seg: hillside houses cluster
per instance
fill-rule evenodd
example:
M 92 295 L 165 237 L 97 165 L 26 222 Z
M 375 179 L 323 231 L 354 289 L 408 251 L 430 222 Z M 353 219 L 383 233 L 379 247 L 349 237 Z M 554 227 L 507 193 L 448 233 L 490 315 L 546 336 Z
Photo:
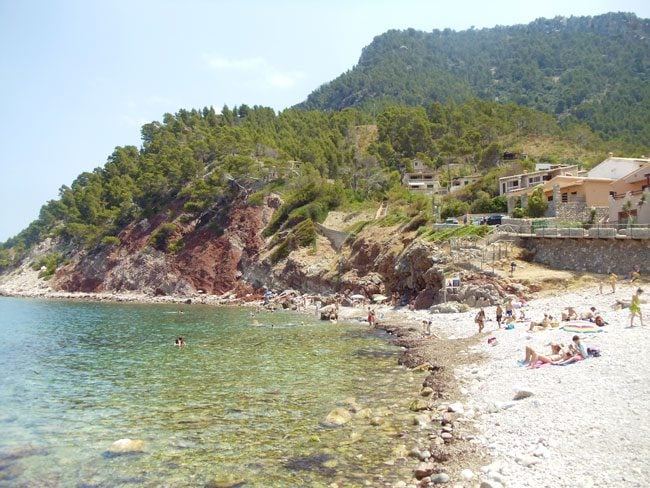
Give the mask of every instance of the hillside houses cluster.
M 457 192 L 465 186 L 480 179 L 482 175 L 478 174 L 463 176 L 456 176 L 449 178 L 449 186 L 441 186 L 439 176 L 440 172 L 432 169 L 421 161 L 416 159 L 413 163 L 413 171 L 404 174 L 402 181 L 403 185 L 415 192 L 422 192 L 437 195 L 445 195 L 449 193 Z M 451 171 L 463 166 L 456 164 L 451 164 L 446 167 L 446 171 Z
M 611 156 L 588 171 L 580 171 L 577 166 L 551 166 L 545 169 L 539 169 L 533 173 L 526 173 L 499 178 L 500 194 L 506 196 L 508 203 L 508 213 L 512 212 L 517 204 L 521 204 L 522 208 L 527 208 L 527 199 L 534 190 L 540 187 L 548 204 L 546 217 L 556 217 L 564 220 L 581 221 L 592 219 L 597 222 L 624 225 L 628 223 L 650 224 L 650 165 L 650 158 L 624 158 Z
M 529 195 L 537 188 L 541 188 L 548 205 L 546 216 L 573 221 L 586 221 L 591 219 L 595 222 L 624 225 L 632 222 L 640 224 L 650 224 L 650 158 L 622 158 L 611 155 L 589 171 L 583 171 L 576 165 L 562 165 L 538 164 L 534 172 L 527 172 L 499 178 L 499 193 L 507 198 L 509 215 L 518 206 L 526 208 Z M 405 173 L 402 183 L 412 191 L 438 195 L 453 193 L 481 178 L 480 174 L 449 178 L 449 185 L 445 187 L 441 186 L 439 178 L 440 172 L 435 171 L 416 159 L 413 172 Z M 447 171 L 456 170 L 450 166 Z

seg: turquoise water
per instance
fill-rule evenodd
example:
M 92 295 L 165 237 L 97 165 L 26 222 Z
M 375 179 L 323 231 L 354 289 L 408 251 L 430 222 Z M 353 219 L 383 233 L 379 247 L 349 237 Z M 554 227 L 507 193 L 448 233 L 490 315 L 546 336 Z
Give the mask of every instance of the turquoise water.
M 358 417 L 340 429 L 325 428 L 320 424 L 329 411 L 351 396 L 374 413 L 406 409 L 413 392 L 404 371 L 396 366 L 397 351 L 383 338 L 370 335 L 362 324 L 331 324 L 312 317 L 281 312 L 260 314 L 255 327 L 247 309 L 183 306 L 181 314 L 177 306 L 91 303 L 0 298 L 0 486 L 279 486 L 360 486 L 370 480 L 372 487 L 408 477 L 409 467 L 388 462 L 408 420 L 389 415 L 379 428 Z M 106 449 L 120 438 L 143 439 L 144 452 L 113 456 Z M 172 344 L 177 335 L 185 336 L 188 346 L 180 349 Z

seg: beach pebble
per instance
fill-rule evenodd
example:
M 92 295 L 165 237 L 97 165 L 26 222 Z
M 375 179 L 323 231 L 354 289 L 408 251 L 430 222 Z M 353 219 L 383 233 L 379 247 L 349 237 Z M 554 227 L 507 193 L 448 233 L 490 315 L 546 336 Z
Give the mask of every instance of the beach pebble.
M 494 480 L 486 480 L 481 482 L 480 487 L 481 488 L 503 488 L 503 486 L 501 483 Z
M 357 418 L 364 419 L 371 418 L 373 414 L 372 410 L 369 408 L 363 408 L 357 411 L 356 410 L 355 417 Z
M 538 458 L 534 456 L 523 454 L 517 454 L 515 457 L 515 461 L 519 464 L 526 467 L 531 467 L 539 463 L 539 458 Z
M 534 450 L 532 454 L 537 457 L 546 458 L 550 457 L 550 451 L 547 447 L 542 444 L 539 444 Z
M 534 395 L 531 391 L 525 390 L 521 389 L 523 390 L 518 390 L 515 394 L 513 398 L 513 400 L 519 400 L 527 398 Z
M 421 395 L 424 397 L 428 397 L 432 395 L 434 391 L 431 387 L 424 387 L 421 392 Z
M 454 403 L 453 403 L 448 406 L 448 411 L 451 412 L 461 414 L 465 413 L 464 412 L 464 408 L 462 404 L 463 403 L 458 402 Z
M 431 482 L 435 484 L 441 484 L 448 483 L 450 480 L 450 476 L 446 473 L 442 472 L 431 476 Z
M 426 477 L 430 476 L 434 472 L 435 468 L 434 463 L 426 463 L 422 462 L 415 470 L 414 475 L 416 479 L 421 480 Z
M 429 408 L 429 404 L 427 400 L 421 399 L 417 399 L 411 403 L 410 408 L 411 411 L 419 411 L 426 410 Z
M 460 474 L 463 479 L 467 481 L 468 481 L 474 478 L 474 474 L 472 470 L 470 469 L 463 469 Z
M 428 426 L 429 424 L 429 418 L 428 416 L 424 414 L 419 414 L 421 415 L 415 415 L 413 418 L 413 425 L 416 425 L 423 428 Z

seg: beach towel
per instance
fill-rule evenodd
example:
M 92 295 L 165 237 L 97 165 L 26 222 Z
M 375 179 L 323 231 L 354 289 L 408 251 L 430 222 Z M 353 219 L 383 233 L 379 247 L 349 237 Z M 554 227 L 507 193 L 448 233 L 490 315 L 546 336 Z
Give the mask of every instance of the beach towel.
M 586 320 L 575 320 L 567 322 L 560 328 L 566 332 L 577 333 L 596 333 L 603 332 L 603 329 L 599 327 L 594 323 Z

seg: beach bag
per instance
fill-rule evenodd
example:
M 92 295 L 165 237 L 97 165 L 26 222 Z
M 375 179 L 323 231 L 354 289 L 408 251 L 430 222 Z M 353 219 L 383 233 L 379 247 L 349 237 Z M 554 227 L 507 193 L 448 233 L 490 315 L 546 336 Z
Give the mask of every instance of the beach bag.
M 589 347 L 587 350 L 588 355 L 594 357 L 599 357 L 601 356 L 601 352 L 600 349 L 596 348 Z

